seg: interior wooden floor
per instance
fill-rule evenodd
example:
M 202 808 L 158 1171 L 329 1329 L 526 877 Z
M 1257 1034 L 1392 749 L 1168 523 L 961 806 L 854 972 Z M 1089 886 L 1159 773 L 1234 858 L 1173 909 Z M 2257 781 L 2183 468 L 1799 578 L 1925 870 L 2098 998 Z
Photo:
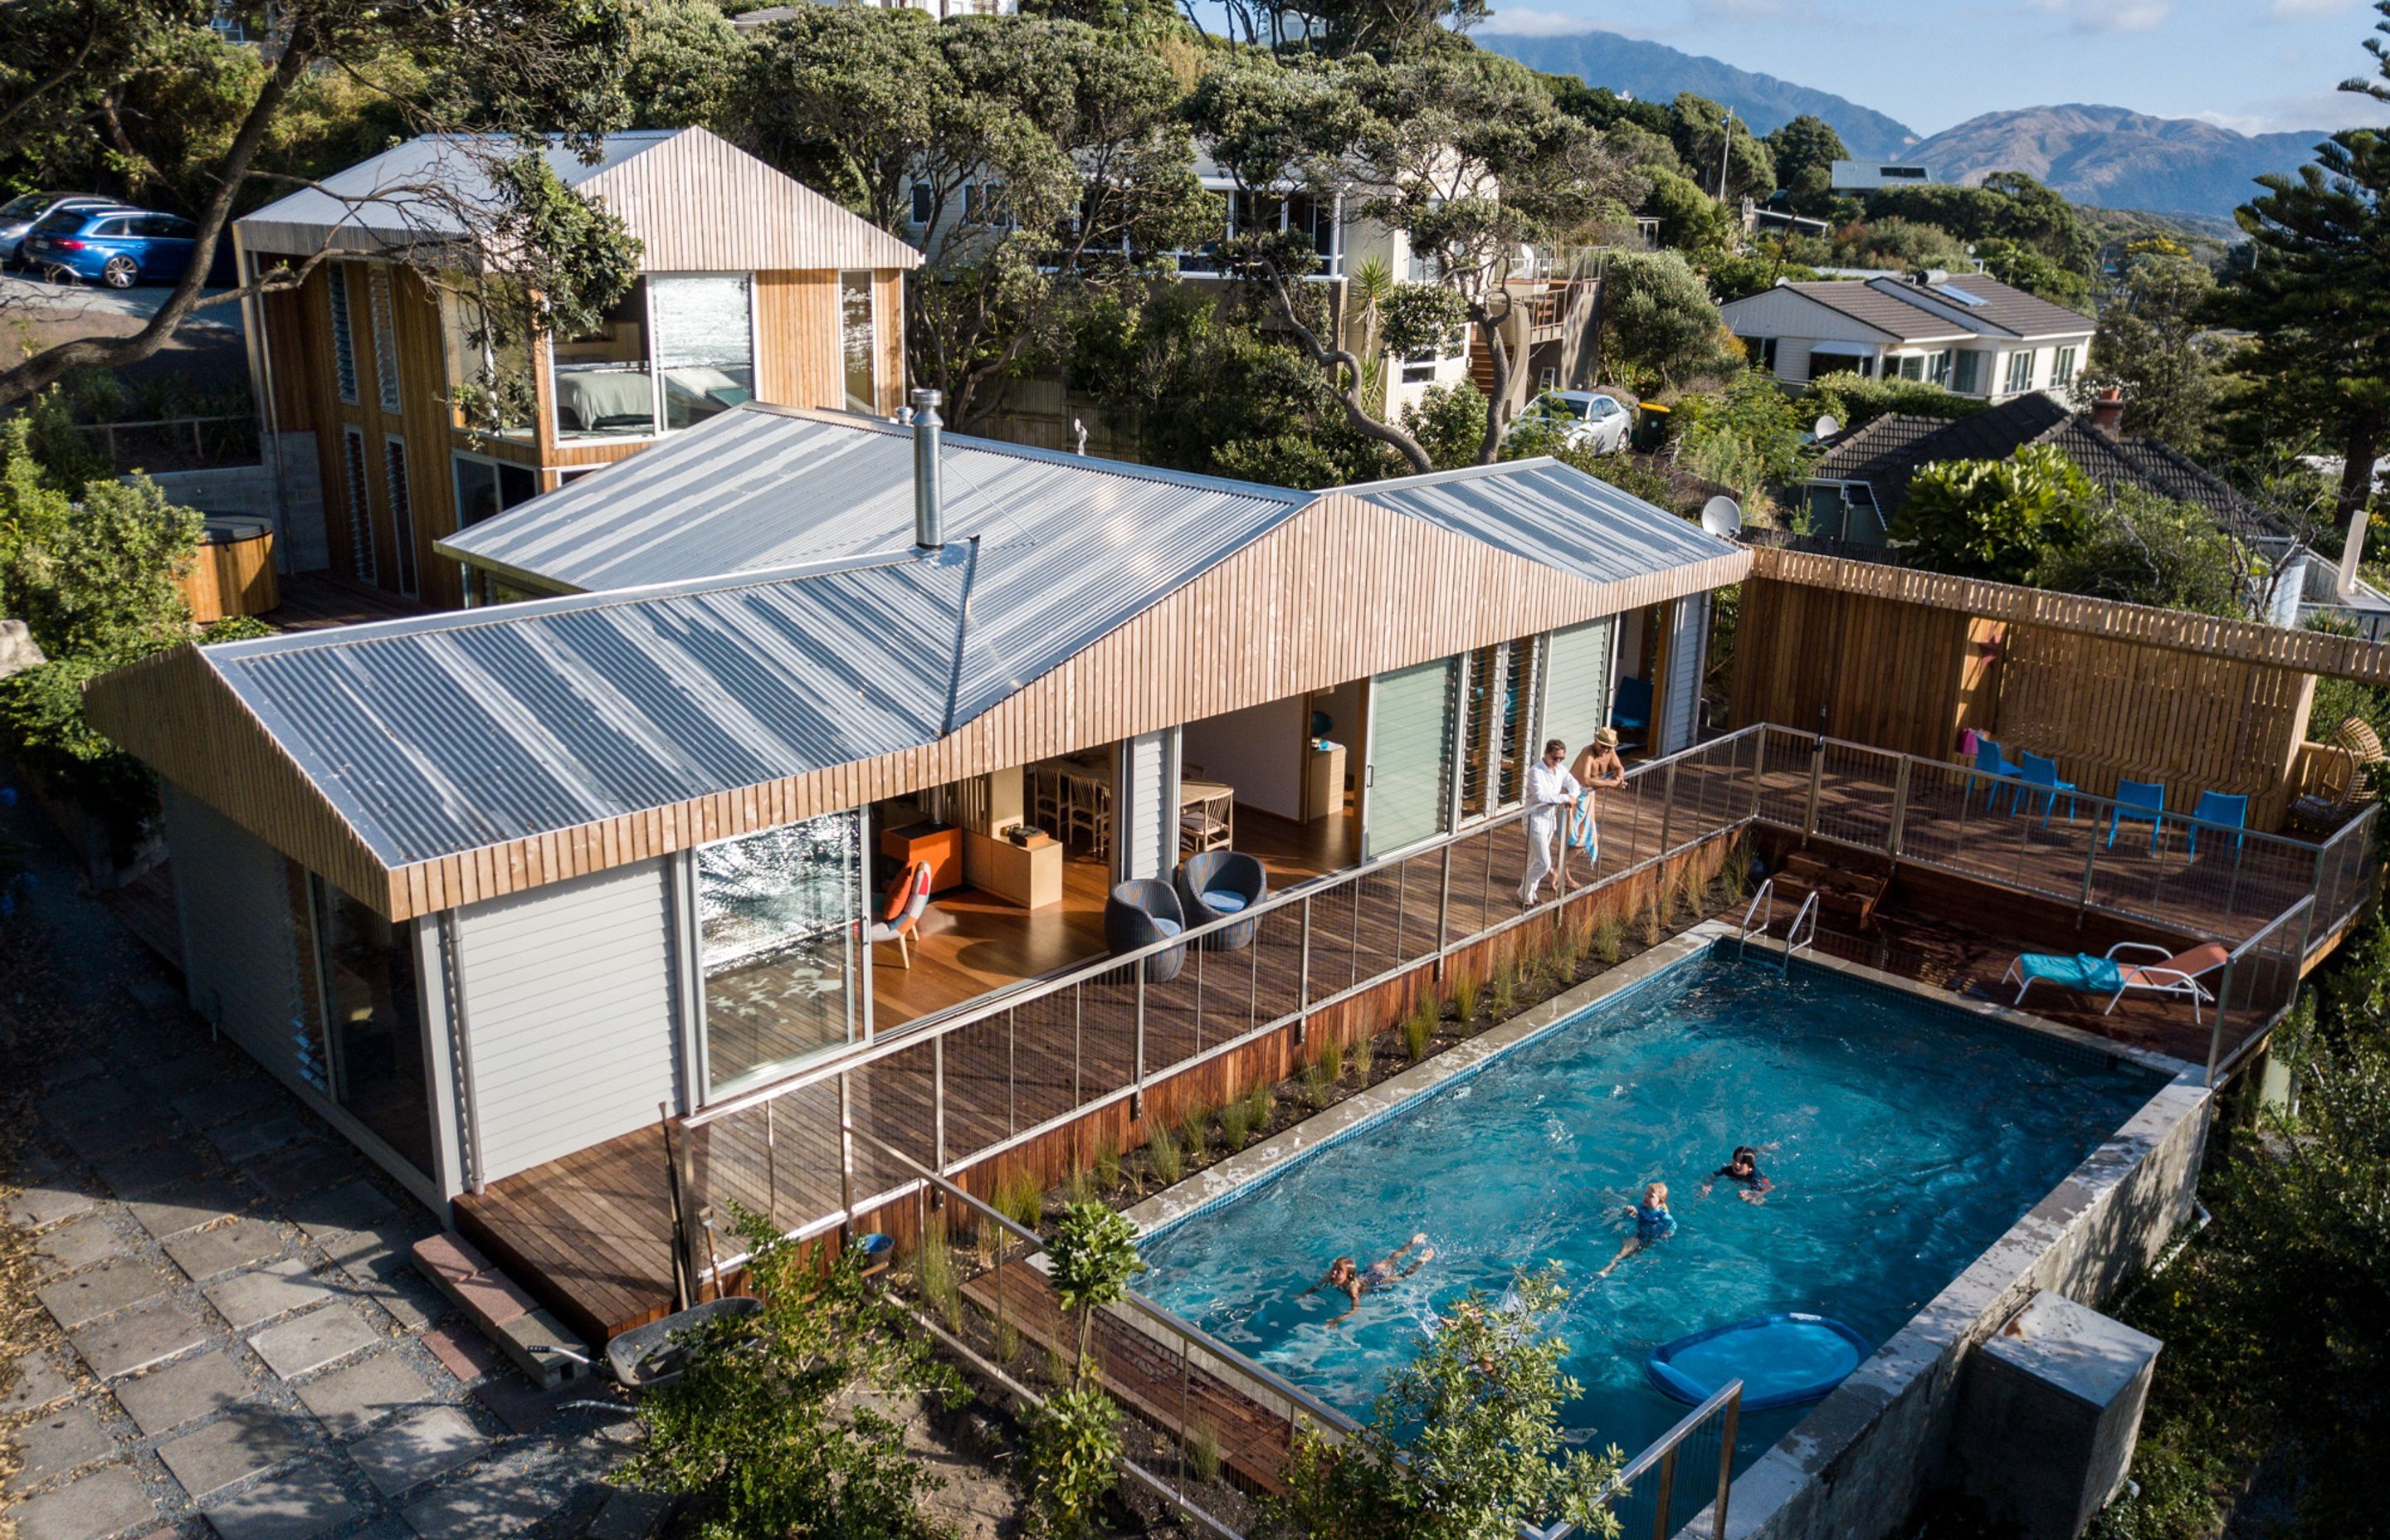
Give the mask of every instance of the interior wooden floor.
M 1010 986 L 1083 964 L 1104 955 L 1103 913 L 1111 884 L 1109 865 L 1077 849 L 1065 853 L 1061 903 L 1031 911 L 968 885 L 937 895 L 923 916 L 907 969 L 893 943 L 874 948 L 872 990 L 875 1031 L 884 1033 Z M 1274 892 L 1349 866 L 1358 858 L 1354 814 L 1304 824 L 1241 805 L 1236 811 L 1236 848 L 1262 859 Z

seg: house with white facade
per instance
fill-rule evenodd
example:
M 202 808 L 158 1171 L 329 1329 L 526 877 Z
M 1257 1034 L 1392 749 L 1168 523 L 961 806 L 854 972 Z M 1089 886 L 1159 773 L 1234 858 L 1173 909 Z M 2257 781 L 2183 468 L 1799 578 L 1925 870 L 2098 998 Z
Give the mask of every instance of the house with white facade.
M 1982 275 L 1928 274 L 1821 282 L 1785 282 L 1720 307 L 1727 326 L 1743 343 L 1753 363 L 1789 385 L 1806 385 L 1837 372 L 1927 381 L 1996 404 L 2037 391 L 2065 401 L 2087 359 L 2094 319 Z

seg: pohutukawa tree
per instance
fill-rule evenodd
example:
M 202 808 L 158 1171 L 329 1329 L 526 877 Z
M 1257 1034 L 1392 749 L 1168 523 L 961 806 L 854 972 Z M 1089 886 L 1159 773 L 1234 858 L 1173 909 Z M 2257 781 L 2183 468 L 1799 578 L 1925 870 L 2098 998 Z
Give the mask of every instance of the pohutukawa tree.
M 555 141 L 578 153 L 628 120 L 620 83 L 630 30 L 630 0 L 280 0 L 251 19 L 271 30 L 256 50 L 223 43 L 210 27 L 210 0 L 13 0 L 0 42 L 0 174 L 30 186 L 108 185 L 185 212 L 197 225 L 192 263 L 147 324 L 130 336 L 74 338 L 37 350 L 0 369 L 0 407 L 15 403 L 77 369 L 120 367 L 156 353 L 195 315 L 260 291 L 296 287 L 325 254 L 277 263 L 225 292 L 204 291 L 233 218 L 400 137 L 418 134 L 483 135 L 456 147 L 479 170 L 461 197 L 455 175 L 379 189 L 373 198 L 409 226 L 409 259 L 430 276 L 505 268 L 518 280 L 490 301 L 493 330 L 580 323 L 610 302 L 632 271 L 633 248 L 618 224 L 566 191 L 541 152 Z M 327 133 L 327 117 L 366 128 Z
M 1420 471 L 1431 458 L 1410 434 L 1373 414 L 1362 386 L 1368 367 L 1334 332 L 1303 280 L 1321 266 L 1317 238 L 1302 229 L 1275 230 L 1268 213 L 1299 194 L 1325 219 L 1337 206 L 1403 235 L 1425 279 L 1397 286 L 1381 307 L 1381 345 L 1395 355 L 1444 348 L 1466 326 L 1493 366 L 1479 461 L 1494 460 L 1512 410 L 1510 384 L 1517 366 L 1501 333 L 1519 304 L 1536 248 L 1569 240 L 1619 204 L 1634 180 L 1593 128 L 1560 110 L 1539 80 L 1510 60 L 1471 51 L 1435 49 L 1387 64 L 1366 58 L 1290 64 L 1258 54 L 1222 54 L 1199 82 L 1187 109 L 1198 135 L 1263 229 L 1230 239 L 1223 249 L 1229 269 L 1255 286 L 1303 353 L 1330 375 L 1355 429 L 1393 447 Z

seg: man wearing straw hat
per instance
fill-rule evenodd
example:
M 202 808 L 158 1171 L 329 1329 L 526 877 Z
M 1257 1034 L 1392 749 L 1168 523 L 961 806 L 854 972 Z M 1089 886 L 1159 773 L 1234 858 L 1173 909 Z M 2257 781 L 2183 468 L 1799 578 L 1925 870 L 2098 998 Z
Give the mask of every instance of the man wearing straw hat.
M 1523 908 L 1533 908 L 1538 901 L 1541 886 L 1554 866 L 1553 845 L 1561 811 L 1574 806 L 1582 788 L 1565 767 L 1566 747 L 1558 738 L 1547 742 L 1542 758 L 1528 770 L 1523 824 L 1528 844 L 1526 869 L 1518 892 Z
M 1614 727 L 1603 726 L 1580 752 L 1571 773 L 1581 788 L 1561 855 L 1564 874 L 1570 847 L 1583 848 L 1590 865 L 1599 865 L 1596 790 L 1623 789 L 1627 785 L 1624 764 L 1618 753 L 1619 735 Z

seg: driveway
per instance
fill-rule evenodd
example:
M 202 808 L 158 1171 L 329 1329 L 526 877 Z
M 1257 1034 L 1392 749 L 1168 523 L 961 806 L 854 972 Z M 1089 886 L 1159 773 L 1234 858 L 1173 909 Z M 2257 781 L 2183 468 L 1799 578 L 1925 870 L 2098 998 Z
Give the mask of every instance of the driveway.
M 409 1247 L 437 1224 L 261 1069 L 188 1012 L 173 977 L 78 888 L 68 864 L 38 845 L 16 918 L 0 921 L 0 1519 L 14 1520 L 19 1540 L 110 1540 L 117 1536 L 287 1540 L 337 1537 L 636 1536 L 652 1525 L 654 1505 L 605 1483 L 636 1432 L 628 1412 L 589 1380 L 542 1392 L 517 1376 L 412 1268 Z M 29 797 L 0 810 L 0 833 L 40 841 Z

